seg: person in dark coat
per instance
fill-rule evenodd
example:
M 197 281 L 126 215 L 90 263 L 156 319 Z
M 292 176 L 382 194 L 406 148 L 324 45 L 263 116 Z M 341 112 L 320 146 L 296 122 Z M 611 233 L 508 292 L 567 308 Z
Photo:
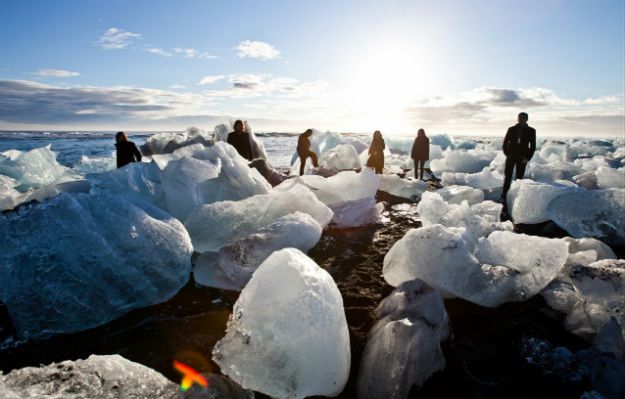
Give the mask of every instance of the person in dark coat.
M 254 159 L 252 150 L 249 133 L 244 131 L 244 123 L 240 120 L 236 120 L 234 124 L 234 132 L 229 133 L 227 139 L 227 143 L 233 146 L 242 157 L 250 161 Z
M 536 147 L 536 130 L 527 124 L 528 118 L 528 114 L 524 112 L 518 113 L 518 123 L 508 129 L 503 142 L 503 151 L 506 156 L 505 169 L 505 176 L 502 197 L 504 201 L 512 181 L 513 168 L 516 169 L 516 178 L 521 179 L 523 178 L 527 164 L 534 154 Z
M 125 133 L 123 132 L 118 132 L 115 137 L 116 141 L 116 148 L 117 168 L 120 168 L 130 163 L 135 162 L 141 162 L 142 157 L 141 153 L 133 142 L 129 141 Z
M 304 174 L 305 164 L 308 157 L 310 157 L 312 161 L 314 167 L 319 167 L 318 163 L 317 154 L 310 150 L 311 144 L 309 139 L 313 132 L 312 129 L 307 129 L 304 133 L 300 134 L 298 138 L 297 152 L 300 159 L 300 176 Z
M 384 165 L 384 155 L 385 143 L 380 131 L 374 131 L 373 139 L 368 152 L 369 156 L 366 165 L 368 167 L 374 167 L 376 174 L 382 174 L 383 169 Z
M 424 129 L 419 129 L 418 134 L 413 144 L 411 153 L 411 157 L 414 163 L 414 174 L 417 179 L 417 172 L 420 167 L 420 173 L 419 178 L 423 181 L 424 166 L 425 162 L 429 160 L 429 149 L 430 143 L 429 139 L 426 135 Z

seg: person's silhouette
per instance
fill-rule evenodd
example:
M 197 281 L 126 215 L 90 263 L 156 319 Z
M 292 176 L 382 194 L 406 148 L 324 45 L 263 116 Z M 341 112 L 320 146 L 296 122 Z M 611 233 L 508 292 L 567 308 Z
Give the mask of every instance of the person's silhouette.
M 249 134 L 244 129 L 244 123 L 240 120 L 236 120 L 234 124 L 234 132 L 229 133 L 227 139 L 227 143 L 233 146 L 242 157 L 250 161 L 254 159 Z
M 319 167 L 316 153 L 310 150 L 311 144 L 309 139 L 313 132 L 312 129 L 307 129 L 304 133 L 300 134 L 298 139 L 297 152 L 300 159 L 300 176 L 304 174 L 305 164 L 308 157 L 310 157 L 312 161 L 314 167 Z
M 384 165 L 384 155 L 385 143 L 380 131 L 375 131 L 373 137 L 368 153 L 369 155 L 366 166 L 369 167 L 374 167 L 376 174 L 382 174 L 383 169 Z
M 536 147 L 536 130 L 527 124 L 528 118 L 528 114 L 524 112 L 518 113 L 518 123 L 508 129 L 503 142 L 503 151 L 506 156 L 505 168 L 504 172 L 505 176 L 502 197 L 504 202 L 512 181 L 513 169 L 516 169 L 516 178 L 521 179 L 523 178 L 527 164 L 534 154 Z
M 141 153 L 133 142 L 128 140 L 127 135 L 123 132 L 118 132 L 115 137 L 116 141 L 116 148 L 117 168 L 121 168 L 127 164 L 134 162 L 141 162 L 142 157 Z
M 411 152 L 411 157 L 414 163 L 414 174 L 415 178 L 423 179 L 424 168 L 425 162 L 429 160 L 429 149 L 430 143 L 429 139 L 426 135 L 424 129 L 419 129 L 418 134 L 414 141 Z M 419 168 L 420 170 L 419 178 L 417 175 Z

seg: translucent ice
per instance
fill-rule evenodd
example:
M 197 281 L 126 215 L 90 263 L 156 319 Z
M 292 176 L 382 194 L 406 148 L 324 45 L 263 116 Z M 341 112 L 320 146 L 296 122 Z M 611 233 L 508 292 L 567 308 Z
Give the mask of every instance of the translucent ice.
M 361 360 L 357 386 L 357 397 L 363 398 L 405 399 L 413 385 L 421 385 L 435 372 L 445 367 L 445 360 L 439 343 L 446 338 L 448 331 L 448 320 L 441 295 L 419 280 L 413 280 L 402 284 L 380 303 L 375 312 L 377 322 L 371 329 Z
M 446 152 L 444 158 L 435 160 L 431 162 L 430 167 L 434 174 L 439 175 L 443 172 L 479 173 L 492 162 L 496 155 L 495 151 L 476 149 L 474 150 L 451 150 Z
M 171 153 L 179 148 L 195 144 L 207 145 L 212 144 L 212 138 L 202 130 L 195 127 L 191 127 L 182 133 L 158 133 L 147 138 L 145 142 L 141 147 L 141 152 L 145 155 L 150 155 Z
M 600 166 L 596 171 L 598 183 L 599 188 L 605 189 L 612 188 L 625 188 L 625 167 L 617 169 L 611 168 L 607 166 Z
M 248 132 L 250 138 L 250 142 L 252 153 L 254 159 L 262 159 L 267 160 L 266 152 L 263 144 L 259 137 L 254 133 L 251 127 L 247 121 L 244 121 L 244 131 Z M 229 133 L 234 131 L 233 126 L 229 123 L 225 124 L 222 124 L 215 126 L 214 131 L 215 140 L 220 141 L 227 142 L 227 137 Z
M 447 203 L 452 204 L 459 204 L 463 201 L 467 201 L 469 205 L 477 204 L 484 200 L 484 192 L 481 190 L 466 186 L 450 185 L 436 191 Z
M 323 227 L 327 226 L 334 213 L 325 205 L 317 199 L 310 189 L 300 184 L 296 184 L 287 190 L 281 191 L 273 190 L 268 194 L 258 195 L 239 201 L 222 201 L 200 206 L 193 211 L 185 221 L 185 225 L 193 242 L 195 250 L 199 252 L 217 251 L 227 244 L 237 241 L 274 222 L 281 217 L 297 211 L 309 214 Z
M 574 333 L 590 340 L 614 317 L 620 326 L 623 336 L 625 336 L 625 286 L 625 260 L 603 259 L 592 263 L 588 265 L 576 264 L 566 266 L 561 272 L 557 280 L 553 281 L 541 294 L 552 308 L 566 313 L 565 327 Z
M 516 224 L 533 224 L 543 222 L 549 220 L 547 212 L 547 207 L 551 201 L 562 194 L 575 191 L 575 187 L 558 183 L 541 183 L 528 180 L 515 180 L 512 184 L 507 196 L 507 201 L 511 216 Z
M 297 248 L 305 253 L 316 244 L 321 236 L 322 229 L 318 222 L 309 215 L 301 212 L 296 212 L 279 218 L 269 225 L 260 229 L 246 237 L 231 243 L 221 248 L 215 263 L 205 261 L 196 263 L 194 274 L 204 274 L 201 268 L 206 267 L 213 267 L 219 269 L 220 273 L 232 283 L 230 289 L 235 289 L 241 290 L 247 284 L 253 273 L 264 260 L 275 251 L 285 248 Z M 210 281 L 201 281 L 205 285 L 212 285 Z
M 65 175 L 72 174 L 72 170 L 60 164 L 56 160 L 56 154 L 50 149 L 50 145 L 24 152 L 16 150 L 11 150 L 0 153 L 0 174 L 5 175 L 14 179 L 19 183 L 14 188 L 19 191 L 24 192 L 31 188 L 38 188 L 59 178 Z
M 419 200 L 423 192 L 426 192 L 428 186 L 426 182 L 420 180 L 401 178 L 399 176 L 392 174 L 394 175 L 381 175 L 379 190 L 398 197 L 409 199 L 415 202 Z
M 311 151 L 315 152 L 319 158 L 320 164 L 326 168 L 339 170 L 357 168 L 362 164 L 358 155 L 369 147 L 364 144 L 355 138 L 343 136 L 337 133 L 331 132 L 322 133 L 313 129 L 313 134 L 310 138 L 311 146 Z M 292 160 L 292 167 L 290 173 L 292 175 L 299 175 L 300 160 L 296 152 Z M 312 168 L 312 162 L 308 158 L 305 168 L 305 173 L 308 173 Z
M 348 170 L 361 168 L 362 166 L 359 156 L 354 147 L 349 144 L 340 144 L 323 153 L 319 161 L 320 166 L 328 169 L 343 170 Z
M 155 206 L 125 196 L 74 194 L 64 193 L 45 202 L 2 217 L 0 235 L 3 249 L 0 253 L 0 300 L 6 304 L 19 338 L 39 338 L 55 334 L 85 330 L 103 324 L 137 308 L 165 301 L 176 293 L 189 280 L 192 248 L 190 238 L 181 223 Z
M 505 231 L 495 231 L 485 238 L 480 238 L 473 253 L 471 249 L 472 243 L 467 238 L 465 229 L 438 225 L 433 225 L 411 230 L 391 248 L 385 257 L 383 272 L 385 280 L 393 286 L 417 278 L 446 294 L 451 294 L 481 305 L 493 307 L 505 302 L 526 300 L 540 291 L 554 278 L 567 259 L 568 255 L 567 245 L 564 241 L 523 235 Z
M 285 249 L 275 252 L 261 264 L 239 296 L 228 324 L 226 334 L 213 348 L 213 359 L 220 367 L 222 372 L 245 388 L 256 390 L 275 398 L 302 398 L 315 395 L 336 396 L 341 392 L 348 378 L 350 369 L 350 354 L 349 333 L 340 293 L 331 276 L 303 253 L 295 249 Z
M 463 185 L 484 190 L 491 190 L 503 187 L 504 177 L 499 172 L 490 170 L 489 167 L 484 167 L 484 169 L 477 173 L 460 173 L 444 172 L 441 178 L 441 182 L 444 186 L 453 185 Z

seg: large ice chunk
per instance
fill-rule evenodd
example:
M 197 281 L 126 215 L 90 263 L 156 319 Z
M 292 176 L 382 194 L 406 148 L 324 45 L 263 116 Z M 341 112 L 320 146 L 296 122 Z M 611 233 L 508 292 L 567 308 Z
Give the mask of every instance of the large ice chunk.
M 491 190 L 500 188 L 503 186 L 504 178 L 498 171 L 491 171 L 488 166 L 483 168 L 483 170 L 477 173 L 460 173 L 444 172 L 442 175 L 441 182 L 444 186 L 455 185 L 459 185 L 468 186 L 484 190 Z
M 380 210 L 375 201 L 375 196 L 380 185 L 380 177 L 366 167 L 361 172 L 349 171 L 344 171 L 327 178 L 316 175 L 307 175 L 287 180 L 273 189 L 279 191 L 287 190 L 296 185 L 303 185 L 311 189 L 316 197 L 334 211 L 333 223 L 345 227 L 374 223 L 378 221 Z
M 450 185 L 436 191 L 447 203 L 452 204 L 459 204 L 465 200 L 470 205 L 476 204 L 482 202 L 484 199 L 484 192 L 481 190 L 466 186 Z
M 544 222 L 550 219 L 547 213 L 547 208 L 550 202 L 557 197 L 565 193 L 574 192 L 576 188 L 571 185 L 567 185 L 560 183 L 541 183 L 528 180 L 515 180 L 512 184 L 510 190 L 507 195 L 507 204 L 512 218 L 516 224 L 532 224 Z
M 251 146 L 253 159 L 260 159 L 267 160 L 266 150 L 265 149 L 262 141 L 253 131 L 250 125 L 247 121 L 244 121 L 244 131 L 248 132 L 250 139 L 250 144 Z M 229 133 L 234 131 L 233 125 L 230 123 L 226 123 L 215 126 L 214 131 L 214 136 L 216 141 L 220 141 L 227 142 L 227 138 Z
M 223 288 L 223 279 L 227 279 L 229 283 L 228 288 L 240 290 L 246 285 L 253 273 L 264 260 L 275 251 L 290 247 L 306 252 L 318 242 L 321 236 L 322 229 L 318 222 L 309 215 L 301 212 L 296 212 L 280 218 L 246 237 L 222 247 L 216 260 L 210 256 L 201 256 L 195 266 L 194 272 L 195 280 L 201 284 Z M 213 282 L 213 278 L 204 279 L 200 276 L 215 276 L 222 276 L 217 283 Z M 216 270 L 201 270 L 205 268 L 218 269 Z
M 192 246 L 189 236 L 180 222 L 156 207 L 124 196 L 73 194 L 64 193 L 44 203 L 31 206 L 22 211 L 2 217 L 0 235 L 3 249 L 0 253 L 0 300 L 5 303 L 19 337 L 28 339 L 84 330 L 103 324 L 137 308 L 165 301 L 175 294 L 187 281 L 190 275 Z
M 197 252 L 218 251 L 225 245 L 245 237 L 274 222 L 281 217 L 297 211 L 303 212 L 312 216 L 321 227 L 326 227 L 332 218 L 333 212 L 325 205 L 317 199 L 310 189 L 298 183 L 287 190 L 281 191 L 273 190 L 268 194 L 258 195 L 239 201 L 222 201 L 200 206 L 191 213 L 184 224 L 190 235 Z
M 73 174 L 71 169 L 62 165 L 57 162 L 55 153 L 50 149 L 50 145 L 24 152 L 16 150 L 11 150 L 0 153 L 0 174 L 10 177 L 16 180 L 19 184 L 14 187 L 17 191 L 24 192 L 32 188 L 38 188 L 59 178 L 65 175 Z
M 323 153 L 319 161 L 319 165 L 327 169 L 342 170 L 358 169 L 362 167 L 362 163 L 358 154 L 353 146 L 349 144 L 340 144 L 329 150 Z
M 603 189 L 614 188 L 625 188 L 625 166 L 618 169 L 611 168 L 607 166 L 602 166 L 597 169 L 596 173 L 598 182 L 598 186 Z
M 310 138 L 311 146 L 311 151 L 316 153 L 320 161 L 320 165 L 326 168 L 339 170 L 357 168 L 361 166 L 361 161 L 358 155 L 369 147 L 354 137 L 343 136 L 337 133 L 331 132 L 322 133 L 313 129 L 313 133 Z M 299 175 L 300 164 L 300 160 L 297 153 L 294 153 L 291 164 L 292 164 L 290 175 Z M 308 159 L 305 166 L 305 173 L 308 173 L 312 168 L 312 161 Z
M 399 176 L 392 174 L 394 175 L 381 175 L 379 190 L 398 197 L 409 199 L 415 202 L 419 200 L 423 192 L 427 190 L 428 186 L 426 182 L 420 180 L 401 178 Z
M 378 320 L 369 333 L 367 343 L 363 352 L 358 379 L 357 394 L 359 398 L 401 399 L 406 398 L 413 385 L 421 385 L 435 372 L 445 367 L 445 359 L 439 343 L 448 336 L 448 319 L 441 295 L 419 280 L 413 280 L 402 284 L 380 303 L 374 314 Z
M 350 369 L 350 353 L 349 334 L 341 295 L 332 277 L 307 256 L 295 249 L 285 249 L 275 252 L 261 264 L 241 293 L 233 308 L 232 316 L 228 322 L 226 334 L 213 348 L 213 359 L 220 367 L 222 372 L 246 388 L 252 389 L 276 398 L 302 398 L 315 395 L 336 396 L 341 392 L 348 378 Z
M 179 148 L 195 144 L 206 145 L 212 144 L 212 138 L 204 131 L 195 127 L 190 127 L 184 132 L 162 133 L 158 133 L 147 138 L 144 144 L 140 147 L 141 151 L 144 155 L 150 155 L 171 153 Z
M 444 158 L 431 161 L 430 168 L 434 174 L 439 175 L 443 172 L 477 173 L 488 167 L 497 154 L 493 151 L 478 149 L 473 150 L 451 150 L 446 152 Z
M 625 336 L 625 285 L 625 260 L 603 259 L 586 265 L 582 264 L 569 263 L 560 273 L 557 280 L 553 281 L 541 294 L 552 308 L 566 313 L 565 327 L 574 333 L 590 340 L 614 317 L 620 326 L 623 336 Z
M 528 236 L 505 231 L 492 232 L 487 238 L 480 238 L 472 253 L 472 242 L 467 238 L 465 228 L 447 227 L 438 224 L 410 230 L 402 239 L 395 243 L 385 257 L 383 272 L 385 280 L 393 286 L 418 278 L 444 293 L 455 295 L 483 306 L 497 306 L 504 302 L 526 300 L 544 288 L 556 275 L 568 257 L 567 244 L 562 240 Z

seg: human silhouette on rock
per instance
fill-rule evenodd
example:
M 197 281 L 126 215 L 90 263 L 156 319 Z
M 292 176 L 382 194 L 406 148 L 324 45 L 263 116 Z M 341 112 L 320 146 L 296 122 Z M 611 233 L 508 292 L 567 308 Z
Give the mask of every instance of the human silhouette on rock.
M 516 179 L 523 179 L 527 164 L 534 154 L 536 147 L 536 130 L 527 124 L 528 118 L 528 114 L 524 112 L 518 113 L 518 123 L 508 129 L 503 142 L 503 151 L 506 156 L 506 159 L 504 172 L 505 176 L 502 196 L 501 199 L 505 202 L 506 196 L 512 181 L 513 170 L 516 169 Z
M 310 137 L 313 133 L 312 129 L 307 129 L 304 133 L 300 134 L 298 139 L 297 152 L 300 159 L 300 176 L 304 174 L 305 164 L 308 157 L 310 157 L 312 161 L 314 167 L 319 167 L 318 163 L 317 154 L 310 150 L 311 145 L 310 141 Z
M 249 161 L 253 161 L 253 152 L 251 146 L 250 137 L 249 133 L 244 130 L 244 123 L 240 120 L 236 120 L 234 124 L 234 132 L 229 133 L 227 139 L 227 143 L 233 146 L 242 157 Z
M 426 135 L 424 129 L 419 129 L 418 134 L 414 141 L 412 148 L 411 154 L 414 164 L 414 174 L 415 178 L 423 179 L 424 168 L 425 162 L 429 160 L 429 149 L 430 143 L 429 139 Z M 420 173 L 418 177 L 418 169 L 420 169 Z
M 384 165 L 384 155 L 385 143 L 380 131 L 374 131 L 373 139 L 368 152 L 369 156 L 366 166 L 369 167 L 374 167 L 376 174 L 382 174 L 383 169 Z
M 142 157 L 141 153 L 133 142 L 128 140 L 127 135 L 123 132 L 118 132 L 115 137 L 116 141 L 116 148 L 117 168 L 120 168 L 130 163 L 135 162 L 141 162 Z

